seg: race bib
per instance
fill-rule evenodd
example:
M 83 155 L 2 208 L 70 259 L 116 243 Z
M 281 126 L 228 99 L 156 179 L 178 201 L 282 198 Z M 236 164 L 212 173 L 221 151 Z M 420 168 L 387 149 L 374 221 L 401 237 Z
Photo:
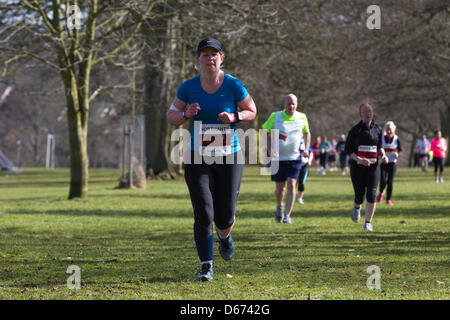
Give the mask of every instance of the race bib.
M 396 152 L 396 148 L 384 148 L 386 154 L 391 154 L 395 152 Z
M 199 124 L 197 133 L 198 131 L 199 154 L 212 157 L 217 156 L 224 156 L 228 155 L 232 153 L 232 145 L 231 147 L 233 132 L 229 124 Z
M 358 147 L 358 151 L 357 155 L 362 158 L 368 159 L 371 163 L 375 163 L 377 160 L 377 146 L 371 146 L 361 145 Z

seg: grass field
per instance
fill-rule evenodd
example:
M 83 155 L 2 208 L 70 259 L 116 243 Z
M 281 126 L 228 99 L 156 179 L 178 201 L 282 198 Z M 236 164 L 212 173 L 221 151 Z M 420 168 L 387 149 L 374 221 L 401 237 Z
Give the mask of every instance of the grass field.
M 148 181 L 147 190 L 116 190 L 118 170 L 90 170 L 89 200 L 67 200 L 69 171 L 65 169 L 48 170 L 27 168 L 19 175 L 0 173 L 0 299 L 279 299 L 449 299 L 449 273 L 450 177 L 440 184 L 435 183 L 431 173 L 401 169 L 397 173 L 393 198 L 394 208 L 379 203 L 373 223 L 375 232 L 364 234 L 361 223 L 354 224 L 350 218 L 353 194 L 349 177 L 334 172 L 320 177 L 313 173 L 306 185 L 305 205 L 295 204 L 292 225 L 276 224 L 273 218 L 274 206 L 273 184 L 254 167 L 246 167 L 239 197 L 236 224 L 233 234 L 237 251 L 231 261 L 222 261 L 215 243 L 214 281 L 209 283 L 194 282 L 199 266 L 193 239 L 193 221 L 191 205 L 185 181 Z M 365 283 L 370 275 L 366 270 L 371 264 L 381 268 L 381 290 L 369 290 Z M 67 267 L 77 265 L 81 271 L 81 290 L 67 289 Z

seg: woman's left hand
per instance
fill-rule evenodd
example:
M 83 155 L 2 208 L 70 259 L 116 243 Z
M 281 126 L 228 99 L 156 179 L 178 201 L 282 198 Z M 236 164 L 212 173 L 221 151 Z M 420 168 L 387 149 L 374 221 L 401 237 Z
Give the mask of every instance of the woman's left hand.
M 236 121 L 234 113 L 223 112 L 218 115 L 218 120 L 223 122 L 224 123 L 229 124 L 227 123 L 232 123 Z

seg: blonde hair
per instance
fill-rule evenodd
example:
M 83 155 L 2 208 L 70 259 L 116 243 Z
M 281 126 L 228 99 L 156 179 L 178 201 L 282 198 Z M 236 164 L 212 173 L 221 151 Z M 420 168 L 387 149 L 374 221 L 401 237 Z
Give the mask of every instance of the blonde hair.
M 384 127 L 384 133 L 386 133 L 387 127 L 391 127 L 391 128 L 394 134 L 396 130 L 396 126 L 393 121 L 389 121 L 387 122 L 386 123 Z

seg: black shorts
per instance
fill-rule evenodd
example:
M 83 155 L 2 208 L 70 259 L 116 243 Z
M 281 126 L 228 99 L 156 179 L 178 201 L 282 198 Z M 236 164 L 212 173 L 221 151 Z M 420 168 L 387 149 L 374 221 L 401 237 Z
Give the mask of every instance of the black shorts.
M 297 179 L 302 165 L 302 161 L 300 160 L 287 160 L 285 161 L 279 161 L 279 165 L 278 170 L 276 173 L 271 176 L 271 180 L 277 182 L 283 182 L 287 180 L 287 178 Z

